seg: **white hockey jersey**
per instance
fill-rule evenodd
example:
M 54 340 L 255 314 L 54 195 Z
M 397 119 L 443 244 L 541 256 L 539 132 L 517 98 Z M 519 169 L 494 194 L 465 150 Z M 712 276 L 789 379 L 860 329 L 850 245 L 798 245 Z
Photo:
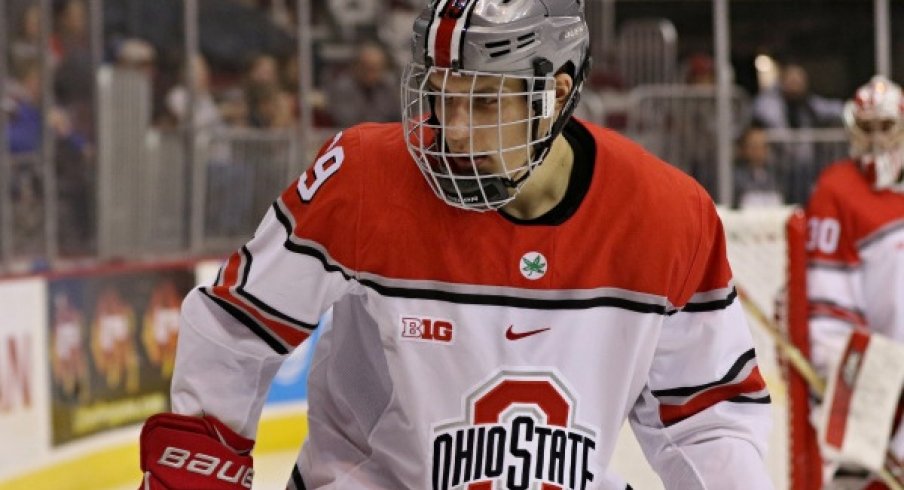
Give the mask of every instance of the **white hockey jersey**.
M 496 212 L 477 213 L 451 208 L 433 195 L 408 155 L 399 124 L 363 125 L 344 131 L 323 147 L 315 164 L 273 204 L 251 241 L 228 259 L 213 286 L 195 289 L 185 301 L 172 393 L 175 412 L 211 414 L 253 439 L 267 388 L 283 357 L 307 337 L 324 311 L 333 307 L 333 322 L 318 343 L 309 379 L 309 432 L 288 488 L 297 489 L 625 489 L 627 483 L 607 469 L 622 422 L 628 417 L 647 457 L 669 489 L 772 489 L 763 460 L 770 423 L 769 397 L 758 367 L 747 325 L 733 289 L 721 224 L 710 199 L 694 181 L 615 133 L 583 122 L 570 124 L 593 142 L 593 170 L 588 192 L 573 214 L 560 225 L 518 224 Z
M 899 342 L 904 342 L 904 232 L 904 194 L 888 191 L 875 191 L 855 161 L 845 160 L 827 167 L 818 181 L 807 207 L 808 240 L 807 244 L 808 262 L 807 285 L 810 310 L 811 354 L 815 367 L 826 374 L 834 360 L 840 357 L 846 335 L 853 327 L 864 327 Z

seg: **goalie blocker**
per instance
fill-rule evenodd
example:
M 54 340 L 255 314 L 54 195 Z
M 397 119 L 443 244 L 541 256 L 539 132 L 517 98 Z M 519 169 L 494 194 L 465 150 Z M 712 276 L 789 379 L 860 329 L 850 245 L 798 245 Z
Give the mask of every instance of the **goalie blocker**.
M 213 416 L 187 416 L 170 413 L 162 413 L 149 418 L 143 427 L 140 438 L 140 462 L 144 477 L 139 490 L 187 490 L 191 489 L 228 490 L 251 489 L 254 471 L 251 453 L 255 441 L 240 436 Z

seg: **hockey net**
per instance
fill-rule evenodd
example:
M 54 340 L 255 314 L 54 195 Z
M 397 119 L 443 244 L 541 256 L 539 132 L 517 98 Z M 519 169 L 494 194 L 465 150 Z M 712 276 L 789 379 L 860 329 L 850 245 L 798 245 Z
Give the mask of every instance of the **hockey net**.
M 814 432 L 809 423 L 808 386 L 804 377 L 787 360 L 790 347 L 796 348 L 805 357 L 809 355 L 805 282 L 806 266 L 805 250 L 806 225 L 803 213 L 799 208 L 782 208 L 738 211 L 724 210 L 720 212 L 725 229 L 729 257 L 738 291 L 747 311 L 762 373 L 770 389 L 773 402 L 774 425 L 770 440 L 770 451 L 768 462 L 776 488 L 795 490 L 815 490 L 821 487 L 821 466 Z

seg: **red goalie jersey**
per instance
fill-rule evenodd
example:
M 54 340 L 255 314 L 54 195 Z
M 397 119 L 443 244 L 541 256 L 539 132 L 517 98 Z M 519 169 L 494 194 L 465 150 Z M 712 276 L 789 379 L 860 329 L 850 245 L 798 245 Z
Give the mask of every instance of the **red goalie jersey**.
M 840 355 L 845 335 L 852 327 L 864 327 L 899 342 L 904 342 L 904 232 L 904 194 L 889 190 L 875 191 L 855 161 L 842 161 L 828 168 L 819 179 L 807 209 L 808 227 L 808 295 L 811 311 L 811 345 L 814 364 L 824 373 L 832 361 Z
M 317 345 L 309 381 L 309 432 L 288 488 L 363 489 L 533 488 L 554 489 L 625 489 L 627 483 L 607 469 L 621 425 L 628 418 L 649 460 L 669 489 L 771 489 L 763 459 L 770 422 L 769 396 L 759 373 L 750 335 L 732 285 L 721 224 L 710 199 L 695 182 L 615 133 L 574 120 L 565 129 L 566 138 L 586 151 L 585 193 L 561 224 L 523 224 L 498 212 L 473 213 L 448 206 L 434 196 L 408 154 L 399 125 L 363 125 L 344 131 L 324 146 L 314 166 L 275 201 L 252 239 L 225 263 L 215 284 L 194 290 L 186 300 L 172 392 L 175 412 L 214 415 L 246 437 L 253 438 L 269 383 L 285 355 L 306 339 L 323 313 L 332 307 L 334 320 Z

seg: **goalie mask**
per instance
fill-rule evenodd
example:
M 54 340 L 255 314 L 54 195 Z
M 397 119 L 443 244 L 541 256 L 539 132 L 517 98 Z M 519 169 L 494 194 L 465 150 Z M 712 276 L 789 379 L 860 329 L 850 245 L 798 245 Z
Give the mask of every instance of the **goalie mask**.
M 861 166 L 873 183 L 875 189 L 889 189 L 904 193 L 904 98 L 901 87 L 883 76 L 876 76 L 856 91 L 854 98 L 846 103 L 844 109 L 844 123 L 850 135 L 851 149 L 851 156 L 860 162 Z
M 482 211 L 500 208 L 512 200 L 547 154 L 552 143 L 570 117 L 577 103 L 588 64 L 589 37 L 583 15 L 582 0 L 433 0 L 415 22 L 412 44 L 413 60 L 405 69 L 401 82 L 402 118 L 407 147 L 434 193 L 448 204 L 459 208 Z M 558 111 L 556 105 L 555 75 L 563 70 L 575 79 L 571 91 Z

